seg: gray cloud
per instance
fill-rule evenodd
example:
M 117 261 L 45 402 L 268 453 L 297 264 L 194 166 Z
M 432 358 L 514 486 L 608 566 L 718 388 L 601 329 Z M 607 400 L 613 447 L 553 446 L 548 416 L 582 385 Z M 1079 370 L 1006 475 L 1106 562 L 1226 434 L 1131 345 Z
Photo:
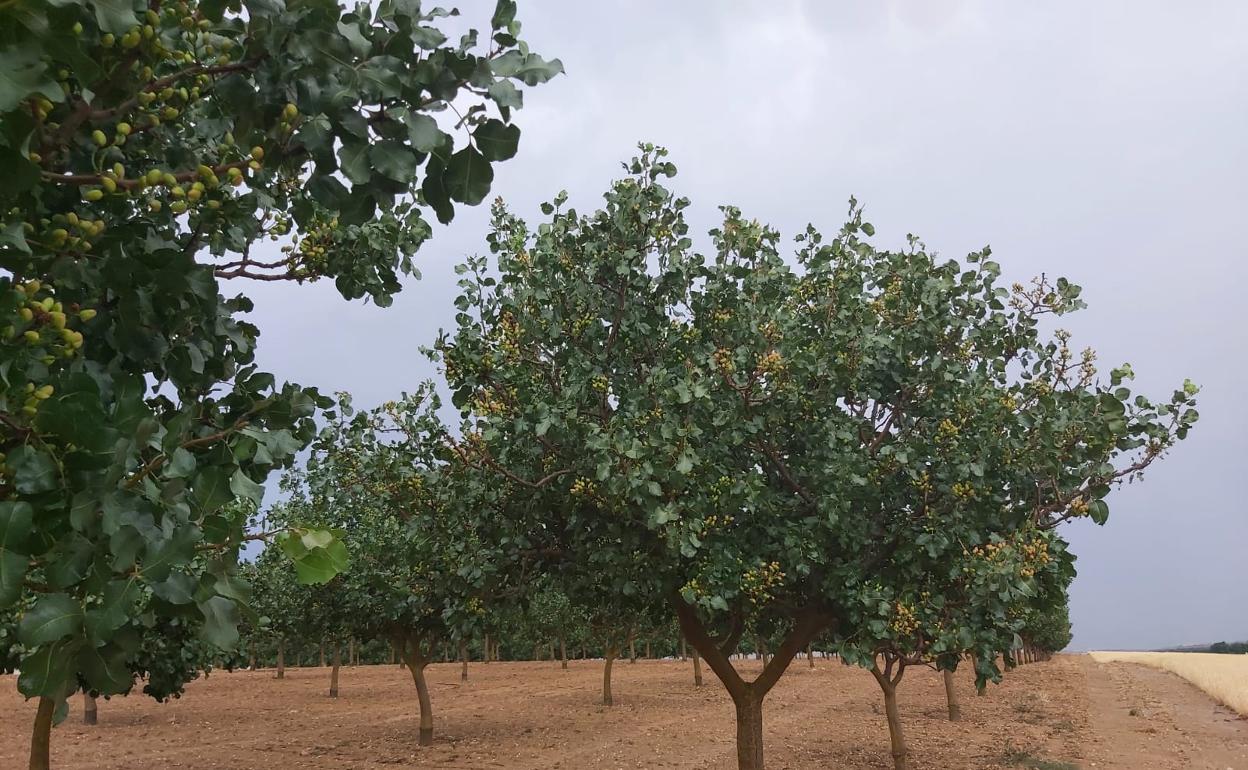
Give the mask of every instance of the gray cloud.
M 1238 231 L 1248 200 L 1248 5 L 1232 2 L 1134 2 L 1014 4 L 952 0 L 900 2 L 551 2 L 522 2 L 520 16 L 535 51 L 564 60 L 569 75 L 526 94 L 520 155 L 499 169 L 494 190 L 522 214 L 537 216 L 537 203 L 566 188 L 578 208 L 590 209 L 640 139 L 665 144 L 681 169 L 674 185 L 694 201 L 693 222 L 700 231 L 714 224 L 719 203 L 733 203 L 791 236 L 809 221 L 834 231 L 851 193 L 864 202 L 884 244 L 899 244 L 910 231 L 944 254 L 959 255 L 990 243 L 1009 277 L 1024 280 L 1040 272 L 1066 275 L 1083 286 L 1091 308 L 1068 321 L 1078 343 L 1095 346 L 1105 367 L 1131 360 L 1141 391 L 1163 395 L 1189 376 L 1204 386 L 1201 423 L 1190 439 L 1140 483 L 1116 493 L 1106 528 L 1078 525 L 1068 531 L 1081 560 L 1072 598 L 1077 648 L 1141 647 L 1248 637 L 1245 549 L 1248 525 L 1237 473 L 1248 452 L 1248 411 L 1235 394 L 1247 374 L 1244 287 L 1248 249 Z M 416 349 L 451 322 L 455 263 L 484 249 L 487 211 L 464 211 L 419 254 L 424 280 L 410 283 L 390 310 L 342 302 L 330 286 L 257 288 L 262 363 L 286 379 L 355 393 L 360 404 L 373 405 L 435 373 Z M 492 2 L 464 3 L 467 18 L 486 19 Z

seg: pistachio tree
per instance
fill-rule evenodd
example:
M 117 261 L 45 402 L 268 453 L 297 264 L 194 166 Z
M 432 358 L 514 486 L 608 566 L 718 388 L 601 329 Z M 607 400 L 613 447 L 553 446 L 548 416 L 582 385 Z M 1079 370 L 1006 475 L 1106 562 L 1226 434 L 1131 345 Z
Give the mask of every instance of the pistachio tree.
M 457 204 L 476 204 L 487 195 L 494 164 L 515 154 L 520 130 L 510 121 L 525 86 L 541 83 L 562 70 L 519 41 L 514 1 L 499 1 L 486 34 L 468 32 L 452 41 L 440 29 L 451 10 L 424 9 L 414 0 L 389 0 L 347 8 L 335 3 L 169 0 L 15 0 L 0 7 L 0 319 L 0 608 L 20 607 L 21 693 L 39 699 L 30 766 L 47 767 L 49 728 L 58 705 L 81 681 L 102 694 L 130 687 L 126 658 L 135 651 L 137 607 L 155 594 L 191 613 L 209 637 L 229 641 L 241 599 L 230 578 L 242 541 L 273 533 L 247 533 L 245 520 L 222 509 L 237 496 L 259 501 L 263 481 L 315 436 L 314 410 L 329 403 L 312 389 L 281 384 L 253 364 L 258 329 L 243 318 L 253 303 L 225 280 L 333 281 L 343 296 L 388 304 L 429 232 L 426 210 L 448 222 Z M 308 578 L 325 579 L 341 566 L 332 535 L 293 529 L 290 552 Z M 184 581 L 197 558 L 207 563 L 206 578 Z
M 526 543 L 522 532 L 514 532 L 506 516 L 507 485 L 482 483 L 479 473 L 459 462 L 447 445 L 447 432 L 436 416 L 440 401 L 427 383 L 413 393 L 369 411 L 355 412 L 346 396 L 326 415 L 329 419 L 308 460 L 304 517 L 341 534 L 352 546 L 352 567 L 325 587 L 311 588 L 313 598 L 329 589 L 341 610 L 332 621 L 358 638 L 391 639 L 414 681 L 420 709 L 419 745 L 430 745 L 433 735 L 432 702 L 424 671 L 443 645 L 473 638 L 483 630 L 488 603 L 507 591 L 513 554 Z M 279 547 L 302 547 L 290 538 Z
M 726 687 L 736 706 L 738 765 L 748 770 L 762 767 L 762 701 L 797 653 L 821 635 L 835 641 L 893 617 L 880 591 L 909 596 L 922 578 L 923 555 L 1082 517 L 1105 521 L 1110 487 L 1138 474 L 1182 437 L 1196 418 L 1190 384 L 1159 403 L 1129 391 L 1127 366 L 1100 380 L 1091 354 L 1072 353 L 1065 332 L 1043 332 L 1041 320 L 1080 308 L 1080 288 L 1064 280 L 1009 288 L 985 250 L 960 260 L 940 260 L 915 239 L 896 252 L 872 245 L 873 229 L 854 204 L 847 224 L 829 240 L 812 227 L 800 235 L 794 256 L 782 256 L 779 233 L 726 207 L 708 258 L 696 253 L 682 214 L 688 204 L 663 185 L 676 169 L 648 146 L 592 214 L 566 208 L 562 195 L 543 209 L 548 219 L 534 229 L 499 206 L 488 241 L 494 260 L 476 258 L 465 265 L 456 326 L 437 345 L 456 404 L 476 416 L 476 429 L 456 445 L 463 460 L 529 493 L 534 535 L 564 568 L 589 579 L 618 570 L 621 591 L 663 596 L 680 620 L 683 633 Z M 745 679 L 730 658 L 747 627 L 779 640 L 758 677 Z
M 981 546 L 952 542 L 946 549 L 923 547 L 907 561 L 920 570 L 913 581 L 878 581 L 873 587 L 879 615 L 842 638 L 839 653 L 844 660 L 869 668 L 883 694 L 895 770 L 909 768 L 909 752 L 899 711 L 899 687 L 907 669 L 916 665 L 929 666 L 942 672 L 950 721 L 960 720 L 960 707 L 952 675 L 967 656 L 977 662 L 976 685 L 1001 678 L 995 662 L 998 653 L 1009 655 L 1029 620 L 1064 592 L 1074 574 L 1072 557 L 1055 530 L 1032 527 L 1005 533 L 989 532 Z

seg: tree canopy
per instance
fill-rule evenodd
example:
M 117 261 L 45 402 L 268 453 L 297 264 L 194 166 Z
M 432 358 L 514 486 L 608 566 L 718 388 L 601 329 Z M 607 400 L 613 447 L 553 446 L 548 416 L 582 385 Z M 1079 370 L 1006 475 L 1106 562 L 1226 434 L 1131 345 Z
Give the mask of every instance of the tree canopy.
M 873 246 L 874 229 L 852 201 L 848 222 L 830 239 L 811 226 L 798 237 L 795 257 L 782 256 L 779 233 L 726 206 L 710 257 L 696 253 L 682 214 L 688 203 L 663 185 L 676 170 L 660 150 L 646 146 L 596 213 L 564 209 L 563 195 L 543 208 L 549 219 L 535 228 L 497 206 L 489 241 L 494 263 L 482 257 L 465 264 L 456 327 L 437 344 L 456 403 L 474 423 L 456 449 L 464 461 L 526 489 L 537 502 L 525 507 L 548 550 L 588 580 L 614 575 L 618 593 L 665 596 L 686 633 L 737 702 L 740 766 L 761 766 L 761 700 L 797 652 L 820 633 L 847 641 L 885 629 L 924 591 L 933 565 L 972 553 L 992 581 L 994 552 L 1014 549 L 1012 583 L 1034 583 L 1037 537 L 1072 517 L 1105 521 L 1111 487 L 1137 475 L 1186 434 L 1196 417 L 1190 382 L 1161 402 L 1130 392 L 1128 365 L 1097 378 L 1094 353 L 1072 351 L 1066 331 L 1047 331 L 1042 321 L 1081 309 L 1080 287 L 1063 279 L 1005 286 L 987 248 L 962 260 L 938 259 L 913 236 L 900 251 Z M 727 658 L 746 626 L 781 629 L 784 639 L 758 679 L 746 682 Z M 991 609 L 984 618 L 1004 627 L 1003 614 Z

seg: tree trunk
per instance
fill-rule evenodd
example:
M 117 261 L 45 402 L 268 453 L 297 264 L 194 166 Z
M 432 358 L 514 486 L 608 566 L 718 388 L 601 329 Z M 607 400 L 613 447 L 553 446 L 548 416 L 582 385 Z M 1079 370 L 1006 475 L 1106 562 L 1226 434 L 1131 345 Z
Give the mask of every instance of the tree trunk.
M 356 647 L 354 638 L 352 636 L 348 641 L 348 658 L 347 662 L 349 666 L 353 666 L 357 665 L 356 654 Z
M 284 654 L 285 650 L 285 644 L 284 640 L 279 640 L 277 647 L 276 676 L 277 679 L 284 679 L 285 671 L 285 658 Z
M 341 661 L 341 649 L 339 643 L 335 640 L 333 644 L 332 657 L 332 667 L 329 694 L 329 697 L 334 698 L 338 697 L 339 690 L 338 686 Z
M 814 658 L 813 644 L 807 644 L 807 655 L 809 667 L 813 669 L 815 667 Z
M 945 669 L 942 673 L 947 700 L 948 714 L 950 721 L 960 721 L 960 705 L 956 689 L 954 677 L 954 672 Z
M 694 679 L 695 686 L 699 687 L 703 685 L 701 659 L 697 649 L 693 647 L 692 652 Z
M 613 702 L 611 686 L 611 677 L 612 665 L 617 651 L 613 645 L 609 645 L 605 651 L 605 661 L 603 677 L 603 705 L 608 706 L 612 706 Z
M 648 639 L 645 644 L 644 653 L 644 657 L 648 660 L 652 659 L 652 653 L 651 643 Z
M 83 694 L 84 706 L 83 721 L 85 725 L 96 725 L 98 721 L 97 703 L 96 699 L 91 693 L 84 690 Z
M 763 770 L 763 743 L 762 700 L 751 692 L 747 692 L 735 701 L 736 713 L 736 737 L 738 764 L 738 770 Z
M 886 715 L 890 734 L 891 752 L 894 763 L 894 770 L 908 770 L 908 754 L 898 708 L 896 693 L 898 683 L 904 673 L 905 664 L 893 660 L 882 672 L 877 663 L 871 670 L 884 695 Z M 897 673 L 893 675 L 893 665 L 899 665 Z
M 461 662 L 461 681 L 468 681 L 468 652 L 466 640 L 461 640 L 459 644 L 459 655 Z
M 40 697 L 33 728 L 29 761 L 29 770 L 50 770 L 50 733 L 56 705 L 55 701 L 47 697 Z
M 410 672 L 417 691 L 420 713 L 418 742 L 420 746 L 427 746 L 432 745 L 433 725 L 431 703 L 428 685 L 424 671 L 428 661 L 417 648 L 419 641 L 411 640 L 412 649 L 408 649 L 406 643 L 403 652 L 404 659 Z
M 255 647 L 255 643 L 253 642 L 249 644 L 249 670 L 254 672 L 257 668 L 257 660 Z
M 489 634 L 484 635 L 484 643 L 483 648 L 484 652 L 483 657 L 483 663 L 488 664 L 491 660 L 492 655 L 491 638 Z
M 636 663 L 636 658 L 635 641 L 630 634 L 629 641 L 629 655 L 630 663 Z
M 568 669 L 568 662 L 566 646 L 566 642 L 564 638 L 560 636 L 559 643 L 560 656 L 561 664 L 561 668 L 565 670 Z
M 680 643 L 680 651 L 681 661 L 683 662 L 687 660 L 687 654 L 688 646 L 686 641 L 682 635 Z

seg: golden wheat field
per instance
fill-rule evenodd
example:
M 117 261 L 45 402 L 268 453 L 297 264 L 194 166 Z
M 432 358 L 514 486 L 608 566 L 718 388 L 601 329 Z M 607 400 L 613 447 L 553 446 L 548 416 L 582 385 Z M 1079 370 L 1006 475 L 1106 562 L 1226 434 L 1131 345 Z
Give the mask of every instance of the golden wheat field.
M 1128 652 L 1096 651 L 1089 654 L 1097 662 L 1119 662 L 1138 663 L 1171 672 L 1189 681 L 1222 703 L 1243 715 L 1248 716 L 1248 655 L 1232 654 L 1165 652 Z

